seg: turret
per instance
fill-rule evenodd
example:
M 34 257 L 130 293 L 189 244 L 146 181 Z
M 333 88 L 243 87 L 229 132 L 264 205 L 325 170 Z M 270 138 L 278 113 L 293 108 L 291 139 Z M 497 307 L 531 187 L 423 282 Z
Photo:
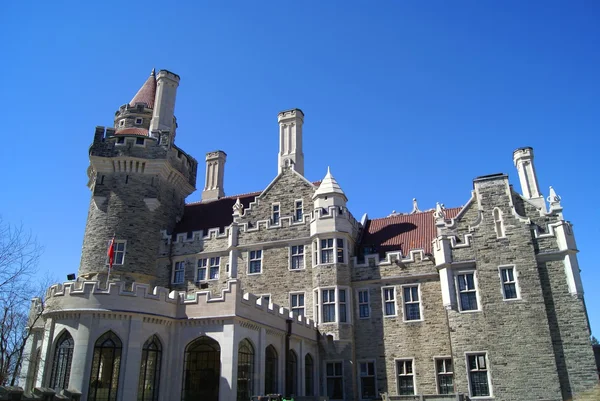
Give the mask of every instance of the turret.
M 519 177 L 522 193 L 525 198 L 532 201 L 540 207 L 544 207 L 544 199 L 540 192 L 536 174 L 533 162 L 534 157 L 533 148 L 528 147 L 516 149 L 513 153 L 513 158 L 514 164 L 517 169 Z
M 279 175 L 284 167 L 290 167 L 300 174 L 304 176 L 304 157 L 302 147 L 302 130 L 304 117 L 304 113 L 299 109 L 290 109 L 292 110 L 283 111 L 278 114 L 280 144 L 279 148 L 278 163 L 278 173 Z
M 124 280 L 166 285 L 158 279 L 166 274 L 157 270 L 156 263 L 161 237 L 161 230 L 172 231 L 176 223 L 182 218 L 186 197 L 195 190 L 197 162 L 174 144 L 171 132 L 156 132 L 156 137 L 148 136 L 148 129 L 143 127 L 120 127 L 118 121 L 129 118 L 133 112 L 146 116 L 149 124 L 150 116 L 158 110 L 172 110 L 174 105 L 174 91 L 167 90 L 172 96 L 157 96 L 154 102 L 153 88 L 154 72 L 138 92 L 131 102 L 119 109 L 116 120 L 116 129 L 97 127 L 89 153 L 88 186 L 92 193 L 79 271 L 79 276 L 88 279 L 102 279 L 107 273 L 107 250 L 109 241 L 114 237 L 116 242 L 113 277 Z M 157 76 L 170 78 L 177 75 L 162 71 Z M 161 102 L 162 98 L 169 103 L 166 107 Z
M 180 81 L 180 76 L 166 70 L 160 70 L 156 78 L 156 95 L 154 108 L 152 118 L 150 125 L 150 133 L 154 136 L 156 131 L 168 131 L 172 133 L 174 139 L 176 127 L 176 121 L 174 116 L 174 112 L 177 89 Z

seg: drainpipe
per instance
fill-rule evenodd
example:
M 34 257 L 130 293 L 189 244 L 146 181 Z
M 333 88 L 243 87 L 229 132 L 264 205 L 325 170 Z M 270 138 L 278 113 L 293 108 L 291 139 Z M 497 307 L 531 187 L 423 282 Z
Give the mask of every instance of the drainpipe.
M 290 338 L 292 333 L 292 320 L 287 318 L 286 322 L 287 328 L 285 340 L 285 389 L 284 393 L 286 398 L 290 398 L 291 393 L 292 381 L 290 369 L 289 364 Z

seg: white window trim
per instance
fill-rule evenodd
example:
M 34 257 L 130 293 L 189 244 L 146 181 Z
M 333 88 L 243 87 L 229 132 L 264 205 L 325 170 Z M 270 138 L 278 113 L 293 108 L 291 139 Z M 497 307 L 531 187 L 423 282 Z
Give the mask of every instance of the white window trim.
M 121 128 L 125 126 L 125 119 L 121 119 L 119 122 L 119 128 Z
M 371 319 L 372 314 L 371 303 L 371 296 L 370 289 L 368 288 L 358 288 L 355 295 L 357 304 L 357 318 L 360 320 L 364 320 Z M 359 292 L 364 292 L 362 291 L 366 291 L 368 295 L 368 302 L 366 303 L 368 308 L 369 313 L 369 317 L 361 317 L 360 314 L 360 301 Z
M 116 266 L 123 266 L 125 263 L 125 259 L 127 248 L 127 240 L 119 240 L 115 238 L 115 245 L 122 243 L 124 244 L 123 254 L 123 258 L 121 262 L 122 263 L 119 263 L 113 262 L 113 267 Z M 108 254 L 106 256 L 106 260 L 105 265 L 107 266 L 109 265 L 109 261 Z M 106 246 L 110 246 L 110 244 L 111 240 L 109 240 Z M 117 251 L 115 246 L 115 260 L 116 262 L 116 255 Z
M 405 284 L 401 285 L 402 307 L 403 322 L 407 323 L 420 322 L 424 321 L 423 306 L 421 288 L 420 282 L 415 284 Z M 414 287 L 417 286 L 417 291 L 419 299 L 419 307 L 420 319 L 416 319 L 408 320 L 406 315 L 406 311 L 405 307 L 406 305 L 404 297 L 404 288 L 409 287 Z
M 328 286 L 324 287 L 316 287 L 313 292 L 313 298 L 316 292 L 316 299 L 313 300 L 313 306 L 314 310 L 313 319 L 320 324 L 330 324 L 334 323 L 341 324 L 352 324 L 352 318 L 351 308 L 352 302 L 352 295 L 349 287 L 345 286 Z M 327 290 L 331 290 L 335 289 L 335 319 L 331 322 L 323 322 L 322 305 L 322 291 Z M 340 305 L 339 296 L 340 290 L 345 290 L 346 295 L 346 299 L 344 303 L 346 306 L 346 321 L 341 323 L 339 319 L 340 317 Z
M 288 296 L 289 304 L 289 309 L 293 314 L 292 299 L 292 295 L 303 295 L 304 303 L 302 307 L 303 311 L 304 309 L 303 317 L 306 317 L 307 308 L 306 305 L 306 292 L 300 291 L 291 291 L 293 292 L 289 292 L 289 298 Z
M 325 379 L 325 395 L 327 395 L 327 378 L 329 377 L 327 374 L 327 363 L 341 363 L 342 371 L 340 376 L 335 375 L 335 367 L 334 370 L 334 376 L 330 376 L 333 377 L 340 377 L 342 381 L 342 393 L 343 397 L 340 399 L 331 399 L 334 400 L 344 400 L 346 399 L 345 394 L 344 365 L 344 360 L 341 360 L 338 359 L 334 360 L 328 360 L 324 361 L 324 371 L 323 371 Z
M 207 281 L 215 281 L 219 280 L 220 276 L 221 264 L 221 259 L 222 259 L 220 255 L 215 255 L 217 256 L 213 256 L 207 257 L 208 261 L 207 272 Z M 218 268 L 217 278 L 210 278 L 211 274 L 210 269 L 211 271 L 211 267 L 214 267 L 217 266 Z M 219 264 L 215 265 L 214 266 L 210 264 L 210 259 L 213 258 L 219 258 Z M 262 264 L 261 266 L 261 271 L 262 269 Z
M 506 238 L 506 228 L 504 223 L 503 214 L 501 210 L 497 207 L 493 209 L 492 214 L 492 219 L 494 224 L 494 228 L 497 238 Z M 496 216 L 496 211 L 498 211 L 498 215 L 501 229 L 502 233 L 498 233 Z
M 453 359 L 451 355 L 448 355 L 444 356 L 433 356 L 436 387 L 436 394 L 441 396 L 440 392 L 439 379 L 439 373 L 437 369 L 437 364 L 438 360 L 442 360 L 449 359 L 452 361 L 452 365 L 453 371 L 452 369 L 453 384 L 455 384 L 455 373 L 454 369 L 455 365 Z
M 498 266 L 498 273 L 500 281 L 501 287 L 500 291 L 504 302 L 512 302 L 522 300 L 521 296 L 521 292 L 519 284 L 519 276 L 516 267 L 516 265 L 512 264 L 508 264 L 506 265 L 502 265 Z M 515 287 L 517 297 L 508 299 L 506 298 L 505 293 L 504 284 L 501 271 L 508 268 L 512 268 L 513 272 Z
M 456 295 L 457 307 L 459 313 L 477 313 L 482 312 L 482 306 L 480 298 L 478 283 L 478 279 L 476 270 L 473 269 L 469 270 L 459 270 L 454 273 L 454 282 Z M 460 298 L 460 291 L 458 283 L 458 275 L 470 274 L 471 273 L 473 274 L 475 291 L 477 304 L 477 309 L 473 310 L 462 310 Z
M 398 367 L 398 362 L 401 361 L 412 361 L 412 367 L 413 387 L 413 391 L 414 395 L 418 395 L 418 389 L 417 385 L 416 376 L 415 357 L 401 357 L 399 358 L 394 358 L 394 367 L 396 387 L 396 392 L 399 396 L 399 383 L 398 376 L 399 378 Z
M 208 260 L 207 261 L 207 265 L 205 268 L 206 270 L 205 279 L 201 280 L 199 279 L 198 270 L 200 269 L 198 266 L 198 262 L 201 260 L 205 259 L 210 259 L 207 257 L 200 257 L 196 259 L 195 264 L 195 270 L 194 274 L 195 278 L 195 283 L 208 281 L 206 277 L 210 276 L 209 275 L 208 268 Z
M 253 275 L 259 275 L 263 273 L 264 267 L 264 263 L 263 265 L 264 259 L 264 250 L 262 249 L 252 249 L 247 251 L 247 270 L 246 274 L 250 276 Z M 261 263 L 261 267 L 260 272 L 256 273 L 251 273 L 250 270 L 250 262 L 253 260 L 259 260 L 257 259 L 252 259 L 251 261 L 250 256 L 252 251 L 261 251 L 261 255 L 260 259 Z
M 397 295 L 396 286 L 382 286 L 381 289 L 381 295 L 382 313 L 384 318 L 393 318 L 398 316 L 398 310 L 397 299 L 398 299 Z M 385 298 L 385 289 L 393 289 L 394 293 L 394 296 L 395 314 L 391 315 L 386 315 L 385 310 L 386 301 Z
M 306 268 L 306 257 L 307 255 L 306 250 L 309 247 L 303 244 L 299 244 L 297 245 L 290 245 L 288 248 L 288 260 L 289 258 L 288 269 L 290 271 L 296 271 L 305 270 Z M 294 246 L 303 247 L 303 262 L 302 267 L 296 269 L 292 268 L 292 257 L 295 255 L 292 255 L 292 247 Z
M 357 378 L 359 390 L 359 399 L 362 400 L 370 400 L 373 398 L 369 398 L 363 399 L 362 396 L 363 391 L 362 390 L 362 383 L 361 378 L 364 376 L 361 376 L 360 367 L 360 363 L 373 363 L 373 371 L 374 375 L 373 375 L 375 387 L 375 392 L 377 396 L 378 391 L 377 384 L 377 369 L 376 360 L 374 359 L 359 359 L 361 360 L 357 360 L 358 368 L 357 370 L 358 378 Z M 368 377 L 372 377 L 370 376 L 365 376 Z
M 330 265 L 338 263 L 347 264 L 348 262 L 348 247 L 349 243 L 347 237 L 343 236 L 329 236 L 327 237 L 320 237 L 316 238 L 316 253 L 315 250 L 315 242 L 312 243 L 313 261 L 312 260 L 313 267 L 323 265 Z M 322 249 L 321 240 L 328 240 L 333 238 L 333 248 L 326 248 L 328 249 L 332 249 L 333 253 L 333 262 L 327 263 L 322 263 L 322 257 L 321 253 Z M 343 262 L 338 262 L 338 241 L 339 239 L 343 240 L 344 245 L 343 248 Z M 315 252 L 318 259 L 315 262 L 314 258 Z
M 134 121 L 134 124 L 137 125 L 142 125 L 143 123 L 143 118 L 137 117 L 136 117 Z M 138 121 L 138 120 L 140 120 L 139 124 Z
M 180 285 L 185 283 L 185 278 L 187 266 L 187 261 L 184 259 L 180 259 L 178 260 L 174 260 L 173 262 L 171 276 L 171 284 L 176 285 Z M 177 263 L 183 263 L 183 278 L 182 282 L 175 282 L 175 275 L 176 267 Z
M 281 216 L 282 218 L 281 210 L 281 206 L 279 202 L 275 202 L 271 204 L 271 224 L 275 226 L 280 226 L 281 224 Z M 275 211 L 274 209 L 276 205 L 278 208 L 277 212 L 278 214 L 278 220 L 276 224 L 274 221 L 274 215 Z
M 493 399 L 494 395 L 491 379 L 491 369 L 489 361 L 488 352 L 486 351 L 469 351 L 465 352 L 465 356 L 466 370 L 468 385 L 468 390 L 469 398 L 475 400 L 482 400 Z M 471 355 L 477 355 L 479 354 L 485 354 L 486 365 L 487 369 L 487 376 L 489 392 L 489 395 L 485 396 L 471 396 L 471 386 L 470 371 L 468 357 Z
M 294 218 L 297 220 L 295 221 L 303 222 L 304 220 L 304 204 L 303 199 L 297 199 L 295 200 L 294 201 Z M 301 219 L 297 219 L 296 217 L 298 208 L 297 207 L 297 203 L 300 202 L 302 206 L 301 207 L 302 212 L 301 217 Z

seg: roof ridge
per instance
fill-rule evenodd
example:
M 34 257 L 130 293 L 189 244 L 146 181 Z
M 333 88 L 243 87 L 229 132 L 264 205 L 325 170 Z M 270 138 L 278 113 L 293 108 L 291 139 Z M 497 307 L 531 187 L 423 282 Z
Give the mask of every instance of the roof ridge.
M 368 219 L 371 221 L 378 220 L 382 220 L 397 217 L 416 216 L 428 213 L 432 213 L 436 211 L 433 207 L 432 209 L 422 211 L 415 213 L 400 213 L 395 215 L 373 218 Z M 460 206 L 456 207 L 446 208 L 443 210 L 448 210 L 461 209 L 465 206 Z

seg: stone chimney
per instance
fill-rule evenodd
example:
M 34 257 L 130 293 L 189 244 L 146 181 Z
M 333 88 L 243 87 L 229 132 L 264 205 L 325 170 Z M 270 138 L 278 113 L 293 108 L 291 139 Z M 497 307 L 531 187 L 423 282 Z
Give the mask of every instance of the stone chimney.
M 526 199 L 533 200 L 537 200 L 541 199 L 541 204 L 544 204 L 542 195 L 541 195 L 533 162 L 534 157 L 533 148 L 529 147 L 516 149 L 513 153 L 513 158 L 514 164 L 517 169 L 521 186 L 522 194 Z
M 180 77 L 173 73 L 166 70 L 160 70 L 156 77 L 156 89 L 155 100 L 152 119 L 150 125 L 150 132 L 158 130 L 169 131 L 174 134 L 175 126 L 174 112 L 177 89 L 179 85 Z
M 205 187 L 202 193 L 202 201 L 215 200 L 224 197 L 224 168 L 226 160 L 226 153 L 217 149 L 217 151 L 206 153 L 206 172 Z
M 290 167 L 300 174 L 304 176 L 304 158 L 302 148 L 302 130 L 304 115 L 300 108 L 283 111 L 278 114 L 279 130 L 280 143 L 278 159 L 278 174 L 281 173 L 284 167 Z

